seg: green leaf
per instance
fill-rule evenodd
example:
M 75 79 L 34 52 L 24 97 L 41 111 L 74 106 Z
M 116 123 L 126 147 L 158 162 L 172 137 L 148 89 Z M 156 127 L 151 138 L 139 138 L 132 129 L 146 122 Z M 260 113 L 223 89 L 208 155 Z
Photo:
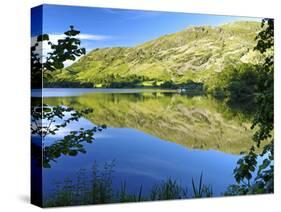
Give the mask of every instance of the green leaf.
M 71 150 L 67 153 L 71 156 L 75 156 L 79 153 L 75 150 Z

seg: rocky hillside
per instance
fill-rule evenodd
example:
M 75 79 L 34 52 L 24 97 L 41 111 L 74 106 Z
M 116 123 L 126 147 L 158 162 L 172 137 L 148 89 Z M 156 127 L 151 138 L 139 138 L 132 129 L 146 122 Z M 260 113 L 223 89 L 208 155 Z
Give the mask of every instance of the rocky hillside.
M 132 80 L 136 78 L 140 78 L 144 85 L 151 82 L 160 83 L 170 80 L 176 83 L 184 82 L 190 79 L 199 82 L 207 83 L 214 73 L 218 73 L 222 71 L 225 65 L 232 63 L 257 63 L 261 60 L 260 56 L 252 50 L 256 44 L 255 37 L 260 30 L 260 23 L 256 22 L 235 22 L 215 27 L 207 26 L 191 27 L 179 32 L 162 36 L 157 39 L 149 41 L 141 45 L 130 48 L 121 48 L 123 47 L 95 49 L 90 52 L 75 63 L 63 70 L 55 72 L 50 82 L 78 82 L 85 83 L 90 82 L 101 86 L 106 82 L 111 82 L 123 80 Z

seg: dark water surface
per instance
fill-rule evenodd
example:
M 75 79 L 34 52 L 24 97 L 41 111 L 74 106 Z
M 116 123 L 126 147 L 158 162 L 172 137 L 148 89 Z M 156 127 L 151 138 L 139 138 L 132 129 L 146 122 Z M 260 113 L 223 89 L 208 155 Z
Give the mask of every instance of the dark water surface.
M 44 140 L 44 146 L 48 146 L 67 135 L 70 131 L 77 130 L 81 128 L 88 129 L 94 126 L 105 124 L 108 128 L 94 134 L 95 139 L 92 144 L 84 143 L 86 153 L 73 156 L 61 156 L 50 162 L 51 168 L 43 168 L 43 191 L 46 198 L 52 195 L 56 188 L 56 183 L 76 177 L 80 169 L 84 169 L 87 175 L 91 175 L 91 168 L 95 162 L 102 168 L 104 164 L 114 161 L 113 184 L 114 188 L 119 188 L 122 181 L 126 181 L 128 191 L 132 193 L 137 192 L 141 184 L 144 192 L 148 193 L 153 185 L 169 178 L 175 179 L 183 186 L 191 187 L 191 178 L 198 180 L 202 172 L 204 184 L 211 184 L 215 196 L 219 196 L 229 184 L 234 183 L 233 171 L 241 151 L 245 151 L 250 147 L 252 133 L 250 129 L 250 123 L 243 114 L 231 110 L 225 105 L 207 96 L 197 96 L 191 97 L 171 91 L 132 89 L 43 89 L 44 99 L 42 103 L 53 106 L 71 107 L 78 111 L 88 108 L 93 108 L 92 112 L 62 128 L 54 135 L 47 135 Z M 35 97 L 41 94 L 35 89 L 32 94 Z M 36 142 L 36 137 L 32 140 Z

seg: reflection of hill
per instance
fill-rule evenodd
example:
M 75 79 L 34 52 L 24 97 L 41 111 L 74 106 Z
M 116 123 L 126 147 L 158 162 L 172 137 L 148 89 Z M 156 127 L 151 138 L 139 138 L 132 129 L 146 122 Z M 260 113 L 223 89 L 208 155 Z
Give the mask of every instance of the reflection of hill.
M 72 107 L 75 109 L 81 109 L 87 107 L 93 108 L 94 112 L 87 115 L 87 118 L 96 124 L 105 124 L 112 127 L 134 128 L 157 137 L 186 146 L 189 148 L 212 149 L 230 153 L 238 153 L 248 150 L 251 144 L 251 140 L 252 132 L 249 128 L 250 124 L 245 122 L 239 121 L 239 116 L 234 116 L 216 101 L 205 97 L 198 97 L 188 98 L 177 94 L 171 95 L 160 93 L 126 94 L 111 94 L 94 93 L 81 96 L 73 97 L 54 97 L 45 99 L 44 103 L 55 105 L 61 104 Z

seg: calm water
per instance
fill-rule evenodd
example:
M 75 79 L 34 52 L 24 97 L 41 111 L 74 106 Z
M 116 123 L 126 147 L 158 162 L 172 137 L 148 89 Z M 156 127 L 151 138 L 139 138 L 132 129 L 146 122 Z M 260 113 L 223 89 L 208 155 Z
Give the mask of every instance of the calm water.
M 70 131 L 78 130 L 82 127 L 88 129 L 94 126 L 105 124 L 108 128 L 94 134 L 93 144 L 83 143 L 86 153 L 80 153 L 75 156 L 61 156 L 50 162 L 50 168 L 43 168 L 43 190 L 45 197 L 51 196 L 56 189 L 55 184 L 76 177 L 80 169 L 84 169 L 87 175 L 91 175 L 91 168 L 95 162 L 102 168 L 105 163 L 114 161 L 113 184 L 116 189 L 120 187 L 121 181 L 126 181 L 128 191 L 133 193 L 138 191 L 139 187 L 143 186 L 144 193 L 148 193 L 153 185 L 169 178 L 175 179 L 182 185 L 191 188 L 191 178 L 199 179 L 202 172 L 204 183 L 212 185 L 213 191 L 216 196 L 224 192 L 229 184 L 234 183 L 233 171 L 241 151 L 245 151 L 251 146 L 251 134 L 250 125 L 243 113 L 233 111 L 225 105 L 207 96 L 199 96 L 191 97 L 179 94 L 173 91 L 130 89 L 43 89 L 44 105 L 71 107 L 77 111 L 92 107 L 92 112 L 60 129 L 53 135 L 47 135 L 44 140 L 44 147 L 48 146 L 68 135 Z M 41 94 L 35 89 L 32 93 L 33 98 Z M 34 135 L 33 142 L 38 142 L 39 138 Z M 65 118 L 72 116 L 66 113 Z M 45 120 L 44 125 L 49 123 Z

